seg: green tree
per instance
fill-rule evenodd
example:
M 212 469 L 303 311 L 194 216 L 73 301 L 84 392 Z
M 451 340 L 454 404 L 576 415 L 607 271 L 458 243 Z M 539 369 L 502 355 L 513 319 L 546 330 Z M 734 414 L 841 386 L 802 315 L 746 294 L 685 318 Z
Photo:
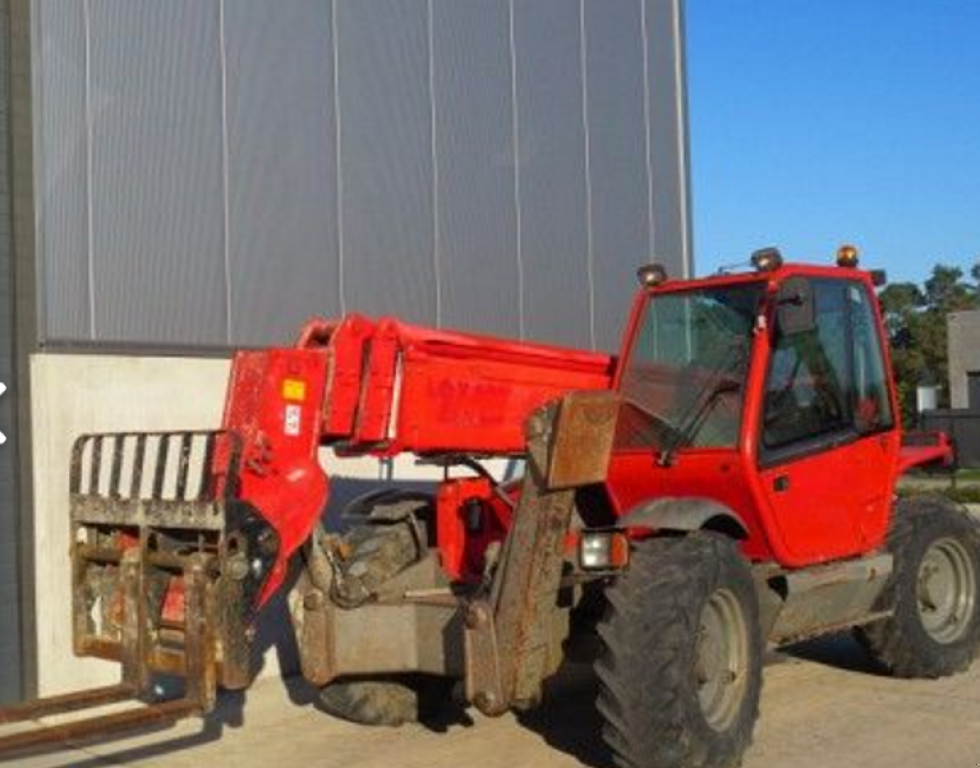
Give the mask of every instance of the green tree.
M 916 389 L 921 383 L 935 384 L 941 387 L 940 406 L 948 405 L 947 315 L 951 312 L 980 308 L 980 298 L 976 284 L 980 279 L 980 262 L 969 271 L 973 283 L 966 282 L 961 268 L 937 264 L 921 288 L 913 283 L 897 283 L 886 287 L 879 295 L 885 324 L 892 348 L 892 360 L 904 422 L 908 424 L 914 423 Z
M 925 302 L 925 295 L 915 283 L 896 283 L 887 286 L 879 295 L 885 327 L 890 340 L 892 365 L 896 382 L 900 406 L 906 424 L 915 415 L 915 389 L 926 373 L 926 362 L 915 341 L 921 324 L 921 315 Z

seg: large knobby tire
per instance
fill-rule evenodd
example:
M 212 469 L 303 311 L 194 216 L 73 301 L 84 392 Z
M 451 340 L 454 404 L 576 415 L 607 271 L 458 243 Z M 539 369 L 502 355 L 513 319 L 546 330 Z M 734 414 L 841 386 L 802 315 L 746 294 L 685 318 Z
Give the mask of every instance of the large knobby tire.
M 352 610 L 375 599 L 384 584 L 421 559 L 428 545 L 424 519 L 431 519 L 431 506 L 427 498 L 418 494 L 386 492 L 358 500 L 358 524 L 352 526 L 340 540 L 338 566 L 342 578 L 335 580 L 331 587 L 331 599 L 342 608 Z M 435 717 L 450 698 L 454 680 L 419 674 L 399 675 L 341 679 L 324 686 L 320 691 L 317 707 L 326 713 L 358 724 L 396 726 Z
M 359 521 L 350 527 L 339 540 L 335 551 L 341 578 L 336 578 L 331 587 L 331 597 L 335 603 L 344 608 L 354 608 L 373 599 L 385 583 L 413 564 L 422 559 L 429 546 L 426 520 L 432 520 L 432 508 L 430 502 L 410 494 L 389 492 L 357 501 L 362 511 L 355 519 Z
M 750 568 L 733 541 L 716 533 L 700 532 L 685 537 L 654 539 L 637 544 L 628 569 L 607 590 L 608 610 L 598 630 L 604 645 L 596 664 L 600 685 L 597 706 L 604 720 L 603 735 L 618 765 L 628 768 L 726 768 L 739 765 L 751 741 L 758 712 L 761 684 L 763 644 L 758 616 L 758 600 Z
M 398 677 L 384 677 L 342 680 L 331 683 L 321 689 L 316 705 L 321 711 L 344 720 L 364 725 L 397 727 L 407 723 L 431 720 L 439 715 L 451 699 L 453 680 L 425 675 L 405 675 Z
M 379 679 L 337 681 L 322 688 L 316 703 L 319 709 L 333 716 L 362 725 L 378 725 L 397 726 L 418 720 L 419 712 L 417 692 L 409 685 L 395 680 Z
M 874 659 L 887 671 L 901 678 L 939 678 L 965 670 L 976 657 L 980 646 L 980 525 L 955 505 L 939 497 L 923 496 L 900 500 L 896 506 L 886 548 L 894 556 L 893 573 L 876 607 L 894 612 L 888 618 L 858 629 L 857 635 Z

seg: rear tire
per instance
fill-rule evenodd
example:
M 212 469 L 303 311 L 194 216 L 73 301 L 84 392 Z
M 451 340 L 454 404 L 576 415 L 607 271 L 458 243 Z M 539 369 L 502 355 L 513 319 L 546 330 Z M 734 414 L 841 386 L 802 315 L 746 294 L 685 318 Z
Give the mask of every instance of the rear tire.
M 427 550 L 429 537 L 435 533 L 425 522 L 432 519 L 432 509 L 429 497 L 419 494 L 386 491 L 365 496 L 352 503 L 353 513 L 347 517 L 357 522 L 342 536 L 335 552 L 340 577 L 332 582 L 330 596 L 334 603 L 352 611 L 376 599 L 386 583 L 423 558 Z M 317 705 L 325 713 L 359 724 L 395 726 L 434 718 L 450 699 L 454 680 L 421 674 L 404 674 L 339 679 L 321 688 Z
M 362 725 L 397 727 L 407 723 L 431 720 L 437 717 L 451 700 L 454 681 L 450 679 L 421 675 L 340 680 L 323 687 L 320 691 L 317 703 L 319 709 L 333 716 Z
M 857 636 L 877 663 L 893 675 L 906 678 L 936 678 L 951 675 L 968 668 L 980 650 L 980 525 L 954 504 L 940 497 L 922 496 L 901 500 L 897 503 L 886 547 L 894 558 L 893 574 L 879 601 L 877 610 L 894 610 L 890 617 L 858 629 Z
M 750 568 L 733 541 L 716 533 L 700 532 L 681 538 L 652 539 L 636 546 L 629 568 L 607 591 L 608 607 L 598 631 L 605 645 L 596 664 L 600 685 L 597 707 L 605 721 L 602 736 L 614 753 L 615 763 L 626 768 L 727 768 L 738 766 L 751 741 L 759 707 L 763 645 L 758 616 L 758 601 Z

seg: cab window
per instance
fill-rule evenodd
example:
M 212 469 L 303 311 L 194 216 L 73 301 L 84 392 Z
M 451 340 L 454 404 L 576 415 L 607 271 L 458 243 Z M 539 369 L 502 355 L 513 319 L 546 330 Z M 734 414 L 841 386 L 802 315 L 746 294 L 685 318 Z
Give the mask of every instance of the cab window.
M 819 449 L 822 441 L 850 434 L 858 436 L 890 428 L 893 423 L 882 349 L 870 297 L 863 284 L 849 280 L 812 280 L 817 326 L 809 332 L 776 338 L 767 379 L 762 432 L 762 453 L 777 454 L 810 448 Z
M 861 284 L 848 284 L 847 294 L 853 332 L 853 384 L 851 392 L 855 428 L 861 435 L 890 429 L 895 425 L 892 411 L 882 345 L 871 301 L 866 289 Z

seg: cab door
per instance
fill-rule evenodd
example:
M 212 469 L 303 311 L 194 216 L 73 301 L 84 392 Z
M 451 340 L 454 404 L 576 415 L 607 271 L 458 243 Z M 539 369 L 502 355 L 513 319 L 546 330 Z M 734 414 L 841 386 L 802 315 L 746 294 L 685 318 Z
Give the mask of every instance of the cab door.
M 766 382 L 758 459 L 764 495 L 784 550 L 790 553 L 794 566 L 857 554 L 882 542 L 887 526 L 899 443 L 873 295 L 863 281 L 825 278 L 810 281 L 815 303 L 815 327 L 805 332 L 775 337 Z

